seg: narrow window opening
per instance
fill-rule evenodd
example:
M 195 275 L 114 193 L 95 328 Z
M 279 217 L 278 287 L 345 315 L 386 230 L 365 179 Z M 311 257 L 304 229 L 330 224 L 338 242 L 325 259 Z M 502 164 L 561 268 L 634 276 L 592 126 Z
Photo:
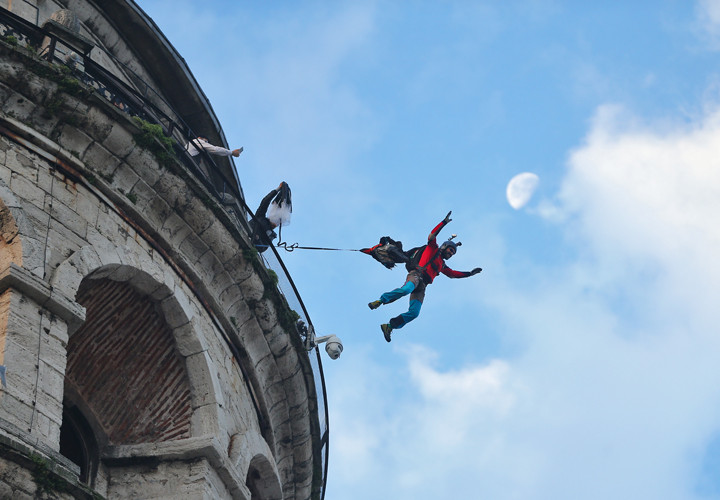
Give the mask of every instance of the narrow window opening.
M 66 407 L 63 412 L 63 420 L 60 431 L 60 453 L 80 467 L 80 481 L 91 486 L 94 481 L 97 470 L 99 453 L 96 439 L 88 422 L 77 407 Z

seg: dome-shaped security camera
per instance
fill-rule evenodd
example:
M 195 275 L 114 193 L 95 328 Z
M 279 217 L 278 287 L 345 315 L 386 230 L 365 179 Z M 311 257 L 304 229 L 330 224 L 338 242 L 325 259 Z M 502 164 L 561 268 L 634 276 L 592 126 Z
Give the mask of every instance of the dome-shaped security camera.
M 339 358 L 343 350 L 343 345 L 339 338 L 335 335 L 331 335 L 326 342 L 326 346 L 325 349 L 330 358 L 334 360 Z
M 306 341 L 306 346 L 307 350 L 311 350 L 321 343 L 326 343 L 325 349 L 329 357 L 334 360 L 339 358 L 343 350 L 343 345 L 341 340 L 335 335 L 331 335 L 319 337 L 315 337 L 311 331 L 308 337 L 309 341 Z

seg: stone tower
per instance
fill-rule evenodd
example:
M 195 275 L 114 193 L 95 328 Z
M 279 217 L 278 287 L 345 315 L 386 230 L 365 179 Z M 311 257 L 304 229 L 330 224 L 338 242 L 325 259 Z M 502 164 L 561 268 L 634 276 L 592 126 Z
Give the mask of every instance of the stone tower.
M 0 498 L 92 498 L 323 499 L 327 464 L 327 414 L 319 353 L 306 348 L 298 320 L 312 326 L 293 284 L 274 248 L 260 255 L 250 243 L 247 209 L 231 157 L 187 154 L 185 143 L 200 134 L 216 145 L 227 145 L 218 120 L 186 64 L 146 14 L 131 0 L 0 0 L 0 382 Z

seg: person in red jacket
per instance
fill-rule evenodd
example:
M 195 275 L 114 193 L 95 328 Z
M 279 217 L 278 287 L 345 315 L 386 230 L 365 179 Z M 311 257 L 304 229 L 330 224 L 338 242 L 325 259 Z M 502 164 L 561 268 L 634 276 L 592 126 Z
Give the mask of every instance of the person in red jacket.
M 431 284 L 436 277 L 441 273 L 451 278 L 465 278 L 479 273 L 483 270 L 478 267 L 469 272 L 457 271 L 452 269 L 446 265 L 445 261 L 455 255 L 460 244 L 449 240 L 438 246 L 436 238 L 442 228 L 451 221 L 449 212 L 445 218 L 432 230 L 428 237 L 428 243 L 424 248 L 416 267 L 410 271 L 403 286 L 388 292 L 383 293 L 379 299 L 369 303 L 370 309 L 377 309 L 381 305 L 390 303 L 406 295 L 410 294 L 408 311 L 393 318 L 387 323 L 381 325 L 381 329 L 387 342 L 391 342 L 391 332 L 402 327 L 419 316 L 427 285 Z

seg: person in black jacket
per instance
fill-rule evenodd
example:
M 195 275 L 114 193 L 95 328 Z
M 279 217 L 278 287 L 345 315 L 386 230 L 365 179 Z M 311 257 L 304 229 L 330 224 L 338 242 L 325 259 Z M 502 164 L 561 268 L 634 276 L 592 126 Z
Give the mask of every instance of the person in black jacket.
M 267 212 L 272 202 L 279 206 L 286 205 L 286 210 L 291 211 L 290 196 L 290 189 L 286 182 L 281 182 L 279 186 L 268 193 L 262 200 L 255 214 L 255 217 L 251 219 L 250 226 L 252 231 L 251 236 L 252 243 L 258 251 L 261 253 L 267 250 L 271 243 L 278 235 L 274 231 L 283 220 L 273 217 L 268 217 Z M 273 198 L 277 199 L 273 202 Z

